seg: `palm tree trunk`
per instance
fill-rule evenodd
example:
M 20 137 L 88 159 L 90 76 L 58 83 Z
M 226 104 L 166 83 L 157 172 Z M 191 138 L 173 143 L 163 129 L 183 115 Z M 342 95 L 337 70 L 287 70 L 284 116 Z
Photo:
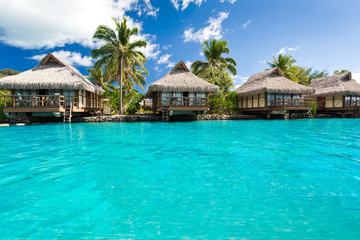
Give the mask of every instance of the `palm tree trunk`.
M 122 99 L 122 89 L 123 85 L 122 78 L 122 70 L 123 62 L 123 58 L 121 55 L 118 68 L 118 74 L 120 75 L 119 80 L 120 91 L 119 98 L 119 114 L 123 115 Z

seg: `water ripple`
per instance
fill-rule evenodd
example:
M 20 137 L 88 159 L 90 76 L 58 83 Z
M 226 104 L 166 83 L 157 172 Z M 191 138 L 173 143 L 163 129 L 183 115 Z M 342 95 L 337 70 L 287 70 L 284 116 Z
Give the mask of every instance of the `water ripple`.
M 319 119 L 290 121 L 222 121 L 169 123 L 125 123 L 75 124 L 69 125 L 57 124 L 1 128 L 0 136 L 4 143 L 0 149 L 0 236 L 4 238 L 65 238 L 166 239 L 357 239 L 360 234 L 360 123 L 358 119 Z

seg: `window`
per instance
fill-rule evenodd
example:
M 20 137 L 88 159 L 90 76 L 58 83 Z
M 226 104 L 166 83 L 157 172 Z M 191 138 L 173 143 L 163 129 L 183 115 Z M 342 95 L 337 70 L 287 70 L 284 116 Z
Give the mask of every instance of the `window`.
M 351 106 L 351 96 L 345 96 L 345 106 Z
M 283 95 L 281 94 L 276 94 L 276 106 L 283 106 Z
M 75 98 L 75 93 L 74 89 L 64 89 L 63 91 L 63 95 L 65 98 L 65 102 L 67 106 L 69 106 L 73 99 L 74 96 Z
M 275 106 L 275 94 L 271 93 L 268 93 L 267 96 L 267 105 L 270 106 Z
M 345 96 L 345 106 L 360 106 L 360 96 Z
M 284 97 L 284 106 L 291 106 L 291 95 L 287 94 L 285 94 Z

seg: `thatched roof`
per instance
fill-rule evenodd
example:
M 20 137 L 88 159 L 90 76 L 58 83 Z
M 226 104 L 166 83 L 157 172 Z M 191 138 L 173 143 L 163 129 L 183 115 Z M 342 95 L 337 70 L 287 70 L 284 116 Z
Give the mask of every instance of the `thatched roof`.
M 148 98 L 145 99 L 141 101 L 141 106 L 144 108 L 151 108 L 152 106 L 152 101 Z
M 176 66 L 161 79 L 149 85 L 147 92 L 145 97 L 148 97 L 152 92 L 161 91 L 193 91 L 214 92 L 219 92 L 219 87 L 204 80 L 198 77 L 191 72 L 189 70 L 183 61 L 180 61 Z
M 310 94 L 314 92 L 314 89 L 301 85 L 290 80 L 284 77 L 280 68 L 278 67 L 272 69 L 252 75 L 244 84 L 235 90 L 240 96 L 249 96 L 260 93 L 264 92 L 286 94 Z
M 0 89 L 75 89 L 79 90 L 82 89 L 99 94 L 103 94 L 104 90 L 92 83 L 86 78 L 75 68 L 62 62 L 50 53 L 48 53 L 40 62 L 36 67 L 32 69 L 16 75 L 5 77 L 0 79 Z
M 315 96 L 323 96 L 346 95 L 360 95 L 360 84 L 355 82 L 356 81 L 352 80 L 352 76 L 351 71 L 347 73 L 339 74 L 320 78 L 314 79 L 311 82 L 310 86 L 314 88 L 315 90 Z

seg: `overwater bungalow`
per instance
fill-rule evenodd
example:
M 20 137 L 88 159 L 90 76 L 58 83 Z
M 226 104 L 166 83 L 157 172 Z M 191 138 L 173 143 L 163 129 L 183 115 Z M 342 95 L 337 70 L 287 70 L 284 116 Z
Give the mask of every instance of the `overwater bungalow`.
M 181 61 L 161 79 L 149 85 L 148 89 L 145 95 L 145 98 L 152 98 L 152 110 L 157 113 L 162 113 L 164 122 L 169 120 L 169 116 L 178 115 L 192 115 L 203 114 L 209 111 L 208 100 L 209 95 L 219 91 L 219 87 L 204 80 L 196 76 L 191 72 L 189 70 L 183 61 Z
M 360 99 L 360 85 L 354 79 L 353 81 L 351 72 L 340 74 L 314 79 L 312 80 L 310 86 L 315 89 L 314 97 L 315 95 L 317 102 L 317 108 L 319 113 L 325 113 L 337 115 L 348 115 L 357 116 L 359 115 Z
M 291 119 L 291 114 L 295 113 L 304 114 L 310 114 L 312 99 L 303 96 L 314 93 L 314 89 L 296 83 L 284 77 L 281 69 L 277 67 L 263 72 L 252 75 L 244 84 L 235 90 L 238 94 L 238 106 L 244 114 L 265 115 L 269 118 L 273 115 L 282 116 L 288 115 Z
M 11 90 L 11 95 L 4 96 L 5 102 L 4 112 L 10 119 L 16 117 L 27 117 L 28 120 L 32 117 L 63 117 L 64 121 L 71 121 L 71 115 L 82 115 L 92 113 L 101 110 L 101 96 L 104 90 L 92 83 L 73 67 L 61 61 L 49 52 L 40 62 L 37 66 L 30 70 L 24 72 L 17 75 L 5 77 L 0 79 L 0 89 Z

